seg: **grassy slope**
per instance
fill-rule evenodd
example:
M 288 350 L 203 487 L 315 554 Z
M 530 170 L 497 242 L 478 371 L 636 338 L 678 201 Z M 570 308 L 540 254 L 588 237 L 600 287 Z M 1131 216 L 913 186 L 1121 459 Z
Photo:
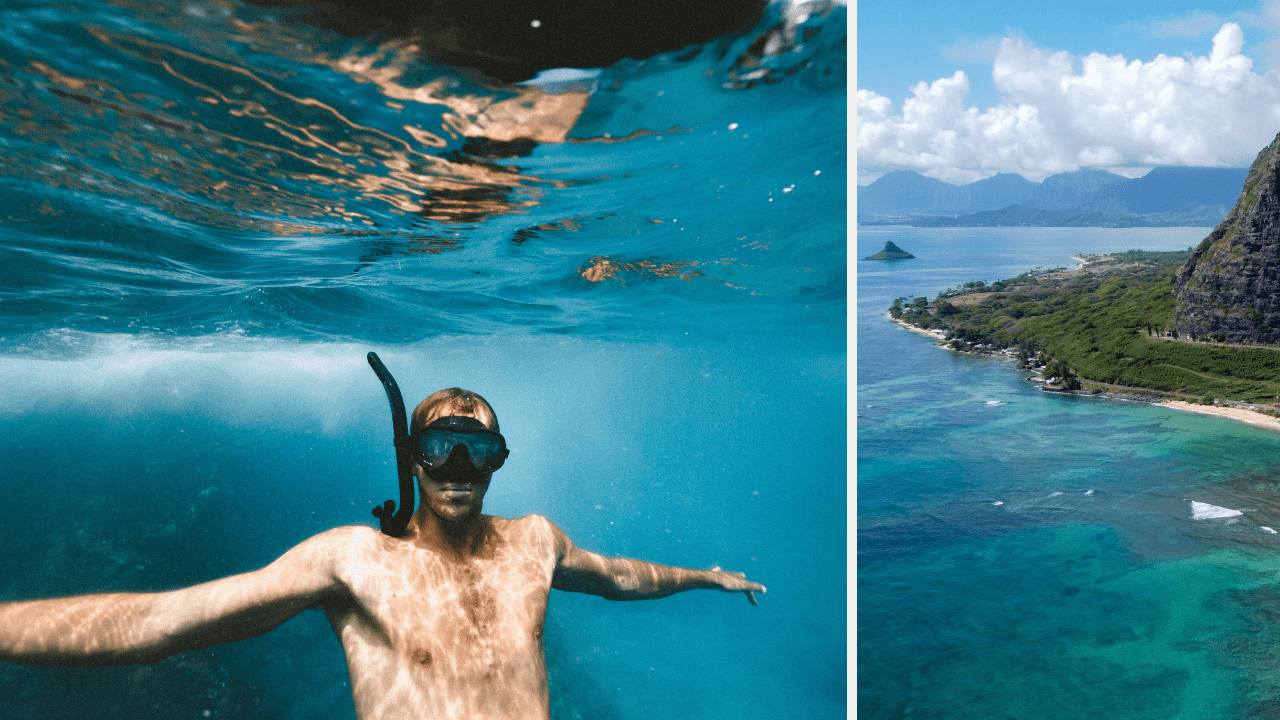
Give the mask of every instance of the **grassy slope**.
M 1150 253 L 1131 251 L 1095 261 L 1080 271 L 1031 273 L 987 286 L 971 283 L 958 290 L 945 291 L 925 310 L 921 298 L 897 300 L 890 314 L 918 326 L 946 330 L 956 349 L 987 351 L 1016 347 L 1034 347 L 1048 356 L 1066 361 L 1082 380 L 1158 391 L 1189 399 L 1210 397 L 1271 405 L 1280 401 L 1280 349 L 1191 343 L 1161 336 L 1173 327 L 1174 304 L 1171 278 L 1188 253 Z

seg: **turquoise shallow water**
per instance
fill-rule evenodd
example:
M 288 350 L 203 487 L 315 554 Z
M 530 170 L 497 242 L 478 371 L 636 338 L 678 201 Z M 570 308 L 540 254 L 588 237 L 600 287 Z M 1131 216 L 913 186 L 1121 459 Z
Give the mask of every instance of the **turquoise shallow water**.
M 883 311 L 897 294 L 928 294 L 971 280 L 1008 277 L 1037 266 L 1073 266 L 1070 256 L 1079 252 L 1183 249 L 1198 242 L 1209 229 L 974 229 L 942 231 L 887 228 L 858 234 L 858 256 L 870 255 L 890 239 L 922 259 L 887 263 L 858 262 L 858 706 L 865 717 L 1087 717 L 1222 718 L 1270 716 L 1278 705 L 1274 603 L 1280 588 L 1280 513 L 1280 435 L 1246 425 L 1129 402 L 1045 395 L 1008 361 L 955 355 L 888 321 Z M 1195 519 L 1192 501 L 1239 510 L 1234 517 Z
M 586 549 L 682 565 L 739 569 L 771 588 L 757 609 L 738 596 L 693 592 L 651 603 L 611 603 L 592 597 L 553 593 L 545 636 L 554 718 L 841 717 L 846 713 L 846 170 L 845 9 L 812 13 L 767 59 L 751 48 L 782 19 L 774 4 L 755 27 L 657 57 L 580 70 L 563 82 L 504 87 L 420 57 L 392 37 L 345 37 L 301 22 L 297 12 L 217 0 L 9 4 L 0 7 L 0 378 L 0 599 L 167 589 L 260 567 L 309 535 L 341 524 L 374 524 L 370 509 L 396 493 L 386 396 L 363 358 L 376 349 L 411 402 L 448 385 L 473 389 L 493 402 L 513 453 L 486 496 L 486 511 L 504 516 L 544 513 Z M 342 653 L 320 613 L 309 611 L 263 637 L 134 668 L 0 668 L 0 716 L 39 718 L 329 718 L 353 716 Z

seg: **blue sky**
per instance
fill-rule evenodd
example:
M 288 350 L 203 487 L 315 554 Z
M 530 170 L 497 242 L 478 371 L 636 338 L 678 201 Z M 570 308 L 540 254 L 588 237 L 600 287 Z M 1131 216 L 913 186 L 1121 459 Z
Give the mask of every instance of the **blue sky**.
M 1133 177 L 1159 165 L 1246 166 L 1280 129 L 1280 0 L 1248 3 L 1126 2 L 1015 3 L 1011 2 L 862 2 L 857 5 L 857 56 L 859 183 L 863 185 L 888 170 L 910 169 L 951 182 L 968 182 L 1000 172 L 1018 172 L 1032 180 L 1084 166 L 1104 167 Z

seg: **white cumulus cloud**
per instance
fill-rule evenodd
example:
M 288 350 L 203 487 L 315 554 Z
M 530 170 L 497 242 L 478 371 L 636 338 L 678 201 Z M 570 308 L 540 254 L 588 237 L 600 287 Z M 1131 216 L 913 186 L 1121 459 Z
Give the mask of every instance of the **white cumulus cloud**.
M 993 81 L 1007 102 L 982 110 L 964 105 L 970 82 L 964 73 L 915 86 L 899 111 L 888 98 L 863 89 L 857 92 L 858 162 L 878 169 L 909 168 L 949 181 L 968 182 L 1002 171 L 1020 173 L 1032 179 L 1085 166 L 1118 168 L 1161 165 L 1244 166 L 1280 131 L 1280 72 L 1255 73 L 1251 59 L 1241 54 L 1245 38 L 1238 24 L 1227 23 L 1215 34 L 1209 56 L 1183 58 L 1160 55 L 1148 62 L 1095 53 L 1077 60 L 1065 52 L 1047 53 L 1024 40 L 1004 38 L 993 63 Z

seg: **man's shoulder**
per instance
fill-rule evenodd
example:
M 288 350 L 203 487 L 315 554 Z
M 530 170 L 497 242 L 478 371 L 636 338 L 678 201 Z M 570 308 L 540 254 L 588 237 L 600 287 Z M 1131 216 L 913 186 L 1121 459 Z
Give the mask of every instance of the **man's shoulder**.
M 543 516 L 536 514 L 529 514 L 524 516 L 516 518 L 505 518 L 498 516 L 488 516 L 495 524 L 502 527 L 521 528 L 545 528 L 554 527 L 550 520 Z
M 510 524 L 534 524 L 551 523 L 548 519 L 543 516 L 536 514 L 530 514 L 516 518 L 505 518 L 498 516 L 489 516 L 491 519 Z
M 496 516 L 488 516 L 496 529 L 509 538 L 514 539 L 518 538 L 526 540 L 538 539 L 543 540 L 553 540 L 558 528 L 545 517 L 537 514 L 531 514 L 516 518 L 504 518 Z
M 322 552 L 344 554 L 363 549 L 376 549 L 385 543 L 388 538 L 376 529 L 366 526 L 351 525 L 333 528 L 317 534 L 300 543 L 297 547 Z
M 363 525 L 340 526 L 321 532 L 311 538 L 315 540 L 322 540 L 328 542 L 372 542 L 386 536 L 375 528 Z

